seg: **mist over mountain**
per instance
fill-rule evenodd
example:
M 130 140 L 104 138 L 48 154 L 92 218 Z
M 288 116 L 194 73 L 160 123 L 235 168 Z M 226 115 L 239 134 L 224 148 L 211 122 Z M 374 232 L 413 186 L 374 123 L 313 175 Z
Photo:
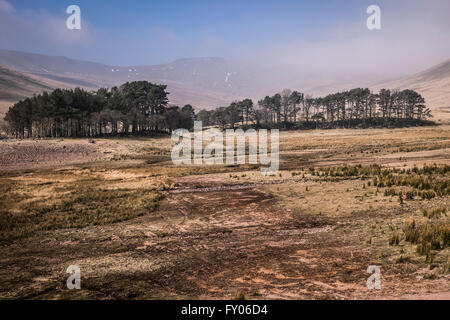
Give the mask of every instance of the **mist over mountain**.
M 436 116 L 437 119 L 450 117 L 450 58 L 449 60 L 418 73 L 392 81 L 384 82 L 372 87 L 373 90 L 378 90 L 382 88 L 388 88 L 395 90 L 411 89 L 420 93 L 425 99 L 427 104 Z
M 83 87 L 89 89 L 95 89 L 101 87 L 112 87 L 128 81 L 144 80 L 167 84 L 171 95 L 171 103 L 177 104 L 190 103 L 200 107 L 215 107 L 222 104 L 226 104 L 246 93 L 250 87 L 246 85 L 249 79 L 241 76 L 246 73 L 239 72 L 238 68 L 222 58 L 202 58 L 180 59 L 168 64 L 148 66 L 110 66 L 99 63 L 75 60 L 64 57 L 55 57 L 15 51 L 0 50 L 0 65 L 42 78 L 63 83 L 65 87 Z
M 0 50 L 0 65 L 31 75 L 36 76 L 47 81 L 57 82 L 68 88 L 81 87 L 88 89 L 116 86 L 128 81 L 146 80 L 153 82 L 167 84 L 172 104 L 192 104 L 199 108 L 212 108 L 228 104 L 234 100 L 249 97 L 255 99 L 277 92 L 285 88 L 297 89 L 314 94 L 323 94 L 333 89 L 337 90 L 353 87 L 362 77 L 346 76 L 335 78 L 325 74 L 314 75 L 282 67 L 257 66 L 250 63 L 235 62 L 215 57 L 180 59 L 167 64 L 143 66 L 111 66 L 99 63 L 76 60 L 64 57 L 5 50 Z

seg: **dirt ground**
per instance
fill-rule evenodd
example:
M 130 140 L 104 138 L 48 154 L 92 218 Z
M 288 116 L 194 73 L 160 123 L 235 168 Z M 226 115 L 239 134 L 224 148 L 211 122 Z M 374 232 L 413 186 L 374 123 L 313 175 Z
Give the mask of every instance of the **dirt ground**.
M 8 216 L 16 227 L 1 223 L 0 258 L 0 299 L 232 299 L 236 298 L 257 299 L 450 299 L 450 248 L 444 247 L 425 256 L 418 253 L 417 245 L 407 241 L 402 231 L 407 222 L 441 223 L 448 228 L 450 224 L 448 212 L 433 218 L 425 218 L 423 211 L 450 207 L 447 193 L 426 200 L 417 196 L 406 200 L 384 194 L 388 188 L 374 185 L 372 176 L 325 176 L 325 170 L 338 167 L 379 165 L 384 169 L 409 169 L 431 165 L 450 166 L 450 125 L 431 128 L 352 130 L 323 130 L 283 132 L 280 137 L 281 169 L 277 176 L 263 177 L 258 167 L 249 166 L 175 167 L 170 160 L 171 141 L 167 138 L 141 139 L 97 139 L 92 144 L 86 140 L 0 141 L 1 215 Z M 67 290 L 67 269 L 72 264 L 81 268 L 81 290 Z M 366 284 L 369 265 L 379 266 L 381 273 L 381 290 L 369 290 Z M 151 195 L 159 204 L 140 215 L 126 215 L 116 222 L 113 215 L 135 210 Z M 121 209 L 111 198 L 131 197 L 135 197 Z M 65 216 L 83 212 L 83 220 L 72 221 Z M 433 176 L 436 181 L 449 181 L 449 173 Z M 398 233 L 401 237 L 399 243 L 391 244 L 391 239 Z M 108 192 L 101 202 L 94 194 Z M 408 186 L 392 186 L 396 191 L 407 190 Z M 100 211 L 103 219 L 92 219 Z M 73 196 L 87 193 L 87 199 Z

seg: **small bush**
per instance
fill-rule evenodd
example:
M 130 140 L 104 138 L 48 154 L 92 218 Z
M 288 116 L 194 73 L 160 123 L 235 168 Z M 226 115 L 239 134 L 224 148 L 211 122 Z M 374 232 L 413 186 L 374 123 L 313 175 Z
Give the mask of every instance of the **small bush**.
M 405 195 L 406 199 L 407 200 L 413 200 L 414 198 L 414 192 L 410 191 L 408 191 L 408 193 L 407 191 Z

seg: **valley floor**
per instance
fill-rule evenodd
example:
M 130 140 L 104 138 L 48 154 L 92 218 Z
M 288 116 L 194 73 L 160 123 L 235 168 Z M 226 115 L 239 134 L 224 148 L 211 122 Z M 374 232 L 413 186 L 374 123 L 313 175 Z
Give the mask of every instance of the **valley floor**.
M 276 177 L 263 177 L 256 165 L 175 167 L 170 160 L 171 143 L 169 138 L 139 139 L 96 139 L 94 144 L 83 140 L 0 141 L 0 299 L 291 299 L 450 299 L 450 247 L 444 245 L 424 252 L 417 248 L 421 245 L 408 240 L 411 225 L 442 226 L 444 233 L 450 229 L 450 199 L 447 193 L 428 197 L 413 183 L 387 185 L 389 176 L 375 175 L 376 165 L 405 181 L 409 176 L 432 182 L 431 189 L 440 182 L 449 183 L 450 173 L 437 169 L 450 165 L 450 125 L 422 128 L 354 130 L 321 130 L 282 132 L 280 137 L 281 169 Z M 66 289 L 67 269 L 72 264 L 81 268 L 81 290 Z M 369 265 L 379 266 L 381 271 L 381 290 L 368 290 L 366 284 Z M 428 174 L 417 170 L 425 166 L 432 168 Z M 352 167 L 350 175 L 342 166 Z

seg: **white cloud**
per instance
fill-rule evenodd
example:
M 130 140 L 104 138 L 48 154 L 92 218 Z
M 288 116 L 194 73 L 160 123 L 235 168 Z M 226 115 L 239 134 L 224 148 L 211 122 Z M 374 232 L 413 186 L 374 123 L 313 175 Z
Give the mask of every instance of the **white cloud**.
M 84 47 L 87 48 L 95 41 L 90 25 L 87 21 L 83 20 L 81 30 L 68 30 L 66 26 L 66 16 L 57 17 L 44 10 L 32 11 L 28 10 L 19 14 L 10 3 L 4 0 L 0 0 L 0 31 L 0 47 L 4 49 L 22 50 L 31 52 L 38 51 L 54 54 L 70 54 L 73 50 L 77 50 Z
M 4 0 L 0 0 L 0 13 L 3 12 L 9 14 L 13 13 L 14 9 L 12 5 L 8 2 Z

